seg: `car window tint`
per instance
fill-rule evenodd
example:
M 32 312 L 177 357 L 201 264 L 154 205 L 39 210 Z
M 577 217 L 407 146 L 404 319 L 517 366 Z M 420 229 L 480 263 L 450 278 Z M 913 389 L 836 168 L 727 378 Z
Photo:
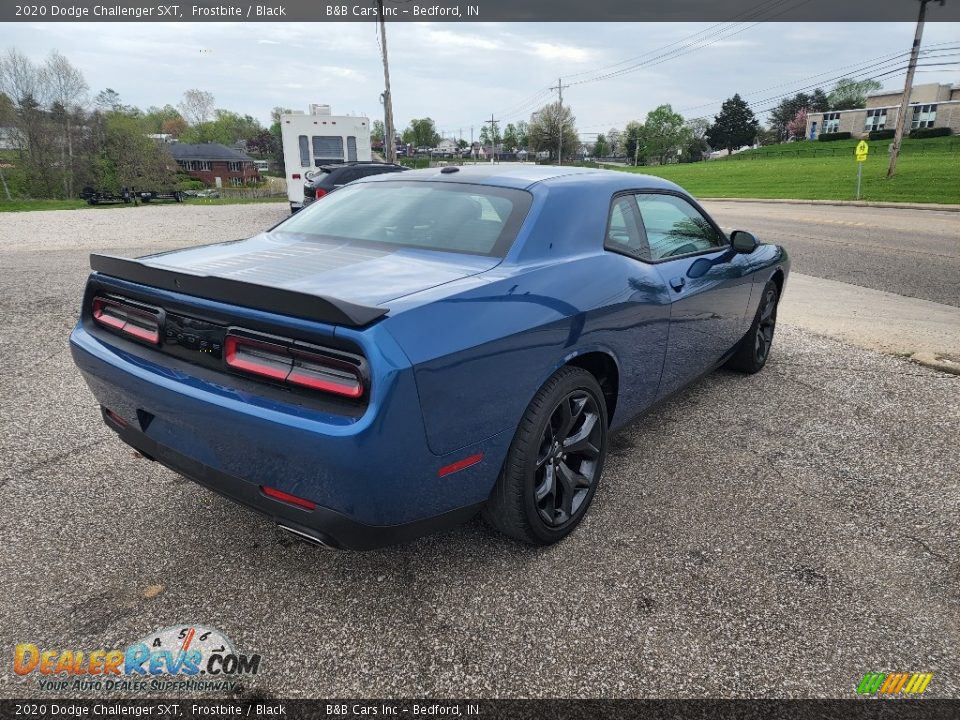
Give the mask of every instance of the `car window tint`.
M 344 185 L 360 177 L 361 173 L 354 169 L 344 169 L 335 175 L 333 179 L 335 185 Z
M 277 227 L 275 231 L 311 235 L 333 240 L 354 240 L 485 255 L 502 255 L 512 242 L 532 200 L 526 191 L 487 186 L 421 182 L 386 181 L 351 185 L 331 194 L 324 202 L 313 205 L 308 212 L 298 213 Z
M 725 244 L 710 222 L 687 201 L 677 196 L 656 194 L 638 194 L 636 198 L 650 250 L 651 260 L 658 260 L 711 249 Z
M 611 207 L 606 236 L 605 245 L 608 249 L 631 254 L 649 260 L 649 254 L 646 238 L 642 228 L 637 220 L 636 207 L 636 202 L 633 196 L 629 195 L 616 197 Z

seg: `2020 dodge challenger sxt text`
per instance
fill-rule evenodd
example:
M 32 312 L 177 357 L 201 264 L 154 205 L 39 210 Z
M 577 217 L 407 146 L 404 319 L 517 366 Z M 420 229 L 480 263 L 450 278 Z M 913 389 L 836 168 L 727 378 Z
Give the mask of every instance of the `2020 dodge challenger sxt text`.
M 72 355 L 99 403 L 106 424 L 142 454 L 240 503 L 264 512 L 287 530 L 324 545 L 360 549 L 391 543 L 465 520 L 481 509 L 488 523 L 514 537 L 537 544 L 553 543 L 572 531 L 588 508 L 601 476 L 610 433 L 652 404 L 721 364 L 750 373 L 767 361 L 789 263 L 785 251 L 738 230 L 728 237 L 683 189 L 656 177 L 566 168 L 447 168 L 362 179 L 256 237 L 131 259 L 94 255 L 79 322 L 71 337 Z

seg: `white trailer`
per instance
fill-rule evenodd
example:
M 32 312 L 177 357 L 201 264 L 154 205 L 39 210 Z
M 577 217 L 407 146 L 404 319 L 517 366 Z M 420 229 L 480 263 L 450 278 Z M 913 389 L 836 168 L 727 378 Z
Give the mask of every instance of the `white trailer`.
M 358 116 L 333 116 L 329 105 L 310 104 L 308 113 L 297 112 L 280 116 L 282 140 L 288 196 L 292 213 L 302 207 L 304 178 L 308 171 L 326 164 L 356 161 L 372 161 L 369 118 Z

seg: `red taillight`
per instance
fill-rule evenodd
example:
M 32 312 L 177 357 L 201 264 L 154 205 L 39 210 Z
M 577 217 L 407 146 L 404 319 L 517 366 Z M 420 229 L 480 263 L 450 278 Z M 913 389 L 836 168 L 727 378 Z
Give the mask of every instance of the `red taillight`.
M 284 492 L 267 486 L 260 486 L 260 489 L 263 494 L 273 499 L 283 502 L 308 510 L 314 510 L 317 504 L 307 499 L 292 495 Z
M 354 399 L 361 397 L 363 393 L 363 383 L 357 372 L 356 368 L 348 363 L 304 353 L 297 353 L 293 360 L 293 367 L 285 382 L 331 393 Z
M 328 192 L 328 191 L 322 188 L 316 188 L 315 191 L 315 197 L 316 199 L 320 199 L 329 193 Z
M 292 359 L 283 346 L 230 335 L 225 338 L 225 358 L 228 366 L 242 371 L 282 381 L 286 379 L 292 367 Z
M 159 317 L 157 313 L 116 300 L 100 297 L 94 297 L 92 305 L 92 316 L 98 324 L 142 341 L 157 345 L 160 341 Z
M 302 178 L 301 177 L 300 173 L 293 173 L 292 175 L 292 179 L 294 180 L 298 180 Z
M 225 340 L 225 359 L 229 367 L 247 373 L 302 387 L 329 393 L 352 399 L 358 399 L 363 395 L 364 385 L 359 369 L 348 362 L 334 358 L 306 352 L 296 348 L 235 335 L 228 335 Z

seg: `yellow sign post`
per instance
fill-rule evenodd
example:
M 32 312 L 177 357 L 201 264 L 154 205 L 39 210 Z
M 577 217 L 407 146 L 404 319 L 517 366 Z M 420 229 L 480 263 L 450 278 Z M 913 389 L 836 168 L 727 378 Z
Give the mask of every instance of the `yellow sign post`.
M 858 168 L 857 177 L 857 181 L 856 200 L 860 199 L 862 173 L 863 164 L 867 159 L 869 151 L 869 146 L 866 141 L 861 140 L 855 148 L 855 154 Z

